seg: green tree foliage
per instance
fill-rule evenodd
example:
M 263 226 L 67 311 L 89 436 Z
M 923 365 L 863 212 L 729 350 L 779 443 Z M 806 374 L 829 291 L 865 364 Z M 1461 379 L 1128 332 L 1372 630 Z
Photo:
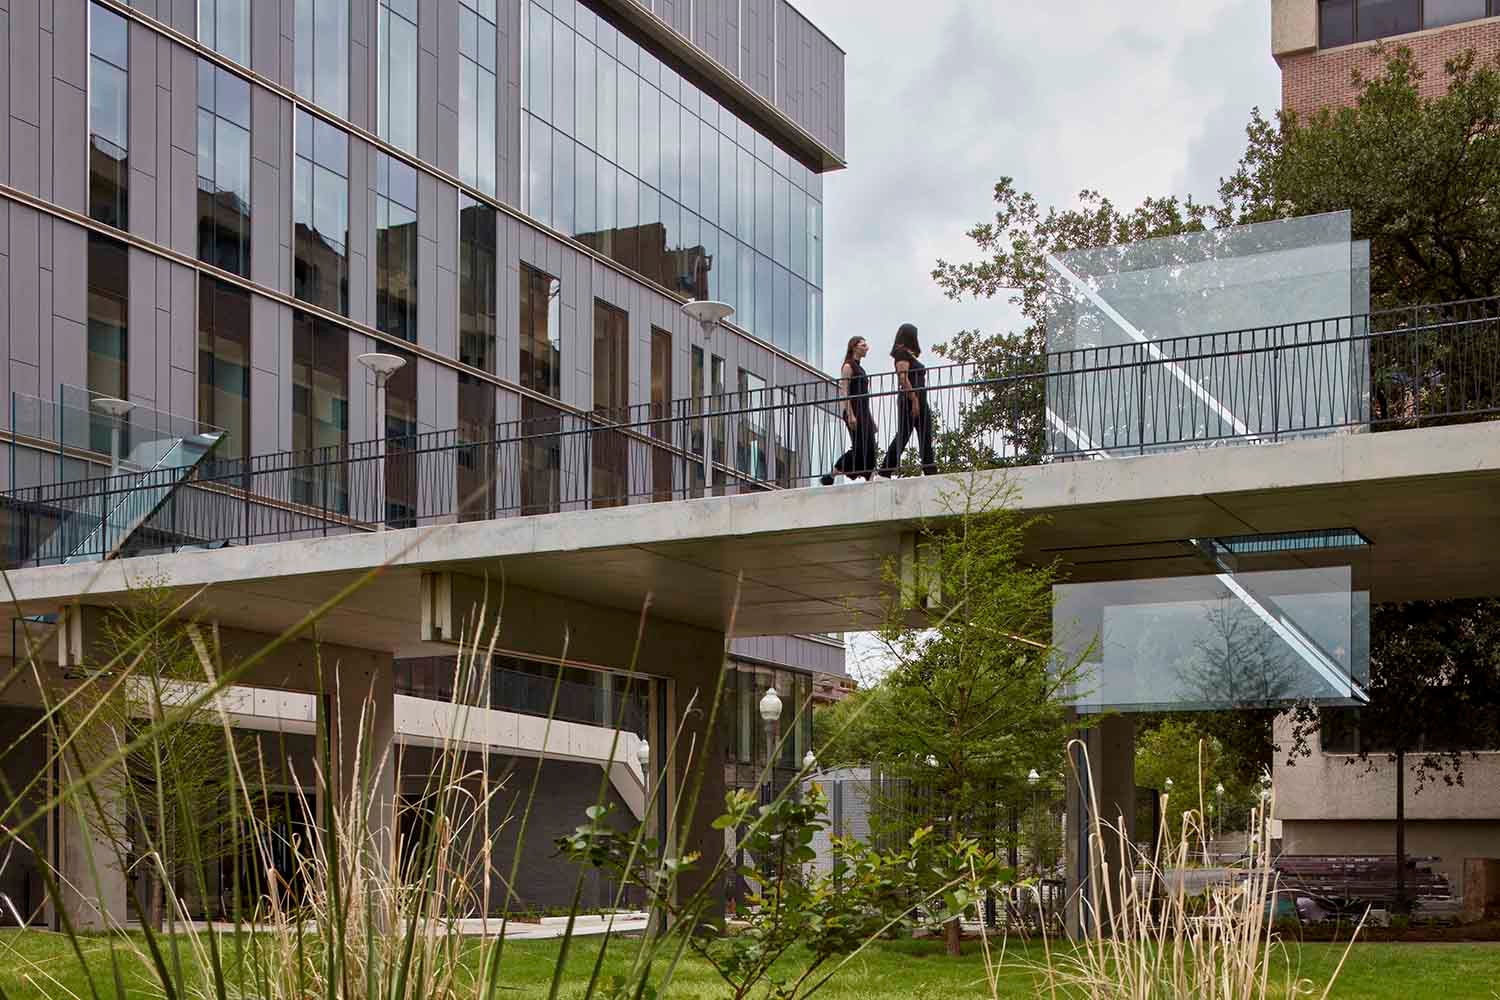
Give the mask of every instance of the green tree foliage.
M 619 830 L 610 820 L 610 807 L 590 807 L 587 821 L 557 841 L 560 852 L 575 863 L 601 869 L 620 882 L 645 889 L 654 906 L 670 914 L 681 940 L 715 969 L 736 1000 L 760 995 L 772 1000 L 793 1000 L 813 994 L 834 973 L 828 963 L 858 953 L 864 946 L 898 927 L 909 927 L 918 907 L 939 922 L 965 912 L 974 896 L 973 886 L 991 884 L 1008 874 L 998 867 L 994 857 L 969 838 L 953 843 L 934 836 L 930 827 L 919 829 L 897 849 L 885 850 L 851 839 L 831 837 L 831 864 L 825 873 L 812 871 L 814 836 L 827 829 L 828 798 L 815 783 L 800 799 L 785 794 L 762 806 L 753 792 L 733 789 L 726 797 L 725 812 L 714 820 L 715 829 L 746 829 L 745 847 L 767 863 L 737 870 L 754 888 L 747 901 L 744 928 L 728 934 L 721 918 L 707 915 L 695 901 L 681 902 L 673 890 L 677 875 L 699 862 L 697 858 L 657 860 L 658 843 L 643 837 L 641 830 Z M 623 995 L 628 979 L 615 983 L 616 995 Z M 706 922 L 713 933 L 696 933 Z
M 1047 336 L 1045 255 L 1331 211 L 1350 210 L 1353 239 L 1371 241 L 1371 305 L 1375 310 L 1500 295 L 1500 86 L 1500 55 L 1466 53 L 1447 62 L 1443 93 L 1425 98 L 1418 92 L 1422 76 L 1409 49 L 1384 49 L 1385 63 L 1376 75 L 1356 79 L 1359 94 L 1353 106 L 1322 110 L 1308 117 L 1250 112 L 1245 153 L 1208 204 L 1168 194 L 1122 208 L 1097 191 L 1085 190 L 1072 207 L 1044 209 L 1007 176 L 994 186 L 995 216 L 969 230 L 979 255 L 968 262 L 939 260 L 932 275 L 949 297 L 1006 298 L 1021 314 L 1018 327 L 994 332 L 962 331 L 936 349 L 948 359 L 975 364 L 977 376 L 989 378 L 1043 370 Z M 1499 605 L 1492 602 L 1389 606 L 1372 611 L 1372 702 L 1360 724 L 1376 745 L 1411 745 L 1411 725 L 1449 716 L 1434 699 L 1464 712 L 1466 681 L 1446 643 L 1472 651 L 1467 622 L 1493 618 Z M 1039 380 L 1004 383 L 978 394 L 943 440 L 950 453 L 972 440 L 1007 440 L 1025 464 L 1042 455 L 1044 432 Z M 1240 780 L 1272 762 L 1271 711 L 1201 715 L 1191 725 L 1241 749 Z M 1461 755 L 1423 752 L 1424 770 L 1461 782 Z M 1315 713 L 1302 710 L 1291 753 L 1304 751 Z M 1398 398 L 1388 410 L 1377 391 L 1374 401 L 1376 419 L 1399 416 L 1405 403 Z M 1443 385 L 1443 354 L 1434 351 L 1423 360 Z M 1384 358 L 1372 348 L 1372 374 L 1379 385 Z
M 919 525 L 912 559 L 889 569 L 896 597 L 878 634 L 893 668 L 877 683 L 824 710 L 819 758 L 825 765 L 869 765 L 880 775 L 882 788 L 901 790 L 899 795 L 877 793 L 871 802 L 878 822 L 899 830 L 931 824 L 953 843 L 970 836 L 991 843 L 1005 826 L 1007 806 L 1027 803 L 1026 773 L 1033 767 L 1046 774 L 1064 774 L 1064 745 L 1076 725 L 1068 706 L 1081 672 L 1078 664 L 1064 662 L 1051 642 L 1054 568 L 1022 560 L 1026 532 L 1037 522 L 1012 510 L 1012 486 L 984 484 L 975 477 L 942 500 L 949 516 Z M 951 951 L 957 948 L 956 925 L 949 929 Z
M 1167 844 L 1176 844 L 1181 836 L 1181 814 L 1188 809 L 1207 817 L 1212 806 L 1215 830 L 1248 830 L 1250 810 L 1255 806 L 1260 785 L 1258 775 L 1247 776 L 1242 762 L 1235 758 L 1234 748 L 1215 736 L 1201 732 L 1189 713 L 1166 715 L 1138 728 L 1135 759 L 1136 785 L 1164 793 L 1169 777 L 1173 784 L 1162 819 Z M 1224 785 L 1224 795 L 1215 794 L 1218 785 Z

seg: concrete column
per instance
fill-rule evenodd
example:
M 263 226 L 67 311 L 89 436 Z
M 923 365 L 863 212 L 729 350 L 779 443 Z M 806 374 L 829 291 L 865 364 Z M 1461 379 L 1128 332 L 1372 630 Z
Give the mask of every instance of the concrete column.
M 1131 865 L 1129 846 L 1134 837 L 1135 795 L 1134 766 L 1135 724 L 1132 716 L 1104 716 L 1081 737 L 1087 754 L 1075 751 L 1075 765 L 1079 780 L 1069 781 L 1067 804 L 1067 842 L 1065 846 L 1069 884 L 1066 920 L 1070 935 L 1093 934 L 1096 928 L 1095 913 L 1099 913 L 1097 925 L 1107 932 L 1112 920 L 1104 911 L 1108 899 L 1120 900 L 1122 848 L 1124 864 Z M 1108 895 L 1102 890 L 1107 878 Z M 1096 832 L 1095 807 L 1098 821 Z
M 331 772 L 317 792 L 320 825 L 327 822 L 330 794 L 337 822 L 348 826 L 357 820 L 368 833 L 368 844 L 343 844 L 341 849 L 368 848 L 381 866 L 393 865 L 396 769 L 394 686 L 391 657 L 367 654 L 350 663 L 340 662 L 325 670 L 324 689 L 320 694 L 320 729 L 330 741 Z
M 85 788 L 64 795 L 59 809 L 55 867 L 61 890 L 61 907 L 75 930 L 102 930 L 123 927 L 129 915 L 127 882 L 116 846 L 107 834 L 105 824 L 119 824 L 123 808 L 112 792 L 111 783 L 103 782 L 95 784 L 96 799 Z M 65 789 L 81 776 L 70 753 L 64 753 L 60 779 Z M 61 916 L 53 906 L 53 926 L 59 930 L 63 925 Z

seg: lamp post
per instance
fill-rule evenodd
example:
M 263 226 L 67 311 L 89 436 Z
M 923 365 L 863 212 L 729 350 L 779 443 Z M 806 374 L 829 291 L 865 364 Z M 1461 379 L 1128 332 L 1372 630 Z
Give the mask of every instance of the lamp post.
M 111 476 L 119 475 L 121 464 L 121 429 L 123 418 L 136 405 L 126 400 L 113 397 L 96 397 L 90 401 L 90 406 L 110 420 L 110 440 Z
M 1041 777 L 1037 769 L 1031 768 L 1028 773 L 1026 781 L 1032 792 L 1033 820 L 1033 842 L 1032 847 L 1034 875 L 1040 876 L 1040 834 L 1039 791 Z
M 804 771 L 811 772 L 815 770 L 817 765 L 817 761 L 814 752 L 809 749 L 804 756 L 802 762 Z
M 374 374 L 376 387 L 377 463 L 377 531 L 385 531 L 387 519 L 385 489 L 386 395 L 388 378 L 407 363 L 404 358 L 391 354 L 373 352 L 359 355 L 357 360 Z
M 774 774 L 776 751 L 776 728 L 783 709 L 783 703 L 774 686 L 770 686 L 760 701 L 758 708 L 766 729 L 767 767 L 767 775 L 762 794 L 763 802 L 770 802 Z
M 1218 808 L 1217 813 L 1219 826 L 1218 827 L 1217 835 L 1222 836 L 1223 832 L 1224 815 L 1223 806 L 1223 797 L 1225 793 L 1225 787 L 1221 780 L 1216 785 L 1214 791 Z
M 722 301 L 706 300 L 690 300 L 681 306 L 681 311 L 700 326 L 705 343 L 709 340 L 716 328 L 736 313 L 734 307 Z M 713 435 L 709 432 L 709 428 L 706 424 L 702 429 L 704 434 L 702 456 L 704 484 L 711 486 L 713 482 L 713 462 L 724 458 L 713 454 Z M 720 404 L 714 403 L 709 408 Z M 709 387 L 710 392 L 716 391 Z

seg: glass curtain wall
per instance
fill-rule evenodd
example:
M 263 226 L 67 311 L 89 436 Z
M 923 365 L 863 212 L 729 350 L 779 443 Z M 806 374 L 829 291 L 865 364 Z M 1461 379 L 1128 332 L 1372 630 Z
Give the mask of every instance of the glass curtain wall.
M 652 481 L 653 499 L 659 502 L 673 499 L 673 457 L 671 449 L 673 435 L 672 412 L 672 336 L 669 332 L 653 326 L 651 334 L 651 436 L 663 444 L 652 449 Z
M 723 300 L 736 306 L 736 322 L 758 337 L 800 357 L 820 362 L 822 346 L 822 177 L 791 156 L 692 81 L 577 0 L 560 0 L 549 5 L 527 2 L 522 76 L 524 188 L 522 205 L 529 214 L 680 295 Z
M 91 218 L 123 230 L 128 229 L 128 102 L 129 52 L 127 23 L 123 17 L 97 4 L 90 4 L 89 151 L 89 214 Z
M 496 195 L 496 174 L 497 154 L 496 13 L 495 0 L 459 0 L 459 42 L 460 54 L 459 77 L 459 174 L 463 182 L 492 197 Z
M 249 43 L 250 35 L 250 0 L 198 0 L 198 40 L 215 51 L 241 64 L 248 65 L 250 61 Z
M 497 214 L 495 209 L 460 194 L 459 229 L 459 350 L 461 362 L 483 371 L 494 372 L 496 363 L 497 307 Z M 462 372 L 458 376 L 458 435 L 460 443 L 473 443 L 477 446 L 458 450 L 457 486 L 460 517 L 466 521 L 490 517 L 495 508 L 495 452 L 491 443 L 495 437 L 496 414 L 494 385 Z
M 236 459 L 249 455 L 250 413 L 250 317 L 251 311 L 250 292 L 204 275 L 199 279 L 199 328 L 198 415 L 200 422 L 224 430 L 225 436 L 215 451 L 215 458 Z
M 203 58 L 198 59 L 198 259 L 244 277 L 250 274 L 250 87 L 249 82 Z
M 378 135 L 398 148 L 413 154 L 417 152 L 418 58 L 417 26 L 418 8 L 416 0 L 380 0 L 378 14 Z
M 593 411 L 599 422 L 610 424 L 625 422 L 629 416 L 629 322 L 627 312 L 596 298 L 594 306 L 593 369 Z M 588 435 L 592 462 L 592 498 L 594 507 L 616 506 L 628 502 L 629 490 L 628 464 L 629 456 L 628 440 L 622 432 L 596 431 Z
M 348 332 L 339 325 L 299 311 L 293 313 L 293 447 L 301 452 L 329 448 L 311 457 L 319 462 L 305 461 L 294 473 L 292 489 L 294 501 L 321 509 L 348 512 L 346 463 L 335 460 L 348 442 Z
M 736 467 L 739 472 L 756 480 L 764 481 L 769 478 L 767 447 L 767 407 L 769 403 L 765 379 L 745 369 L 739 369 L 739 407 L 749 410 L 736 421 L 738 428 L 737 457 Z
M 520 269 L 520 380 L 522 387 L 545 397 L 560 398 L 561 359 L 560 355 L 561 287 L 559 280 L 523 263 Z M 522 398 L 521 444 L 521 512 L 526 514 L 556 511 L 560 508 L 562 458 L 561 411 L 528 394 Z
M 386 386 L 385 425 L 386 450 L 384 466 L 386 522 L 390 527 L 412 527 L 416 525 L 418 488 L 415 451 L 418 426 L 418 358 L 409 352 L 386 345 L 380 345 L 382 350 L 403 358 L 406 363 L 390 376 Z
M 1319 0 L 1319 25 L 1320 47 L 1328 48 L 1366 41 L 1500 15 L 1500 0 Z
M 688 445 L 693 458 L 688 475 L 688 487 L 690 495 L 695 498 L 703 496 L 705 481 L 705 425 L 701 415 L 705 412 L 707 371 L 705 353 L 702 347 L 694 345 L 691 349 L 690 373 L 691 417 Z
M 88 234 L 87 371 L 88 388 L 92 393 L 115 398 L 127 398 L 129 393 L 128 363 L 129 359 L 128 317 L 129 291 L 128 251 L 125 244 L 97 233 Z M 91 441 L 91 448 L 108 453 L 109 447 L 107 429 L 102 440 Z
M 350 0 L 295 0 L 295 51 L 294 82 L 297 93 L 335 115 L 347 119 L 349 92 L 349 28 Z
M 296 111 L 294 174 L 294 276 L 296 297 L 331 311 L 347 315 L 349 275 L 348 250 L 349 201 L 348 180 L 349 137 L 342 130 L 301 110 Z
M 417 341 L 417 269 L 418 261 L 417 192 L 417 171 L 412 167 L 381 152 L 377 155 L 376 242 L 376 325 L 379 330 L 412 342 Z

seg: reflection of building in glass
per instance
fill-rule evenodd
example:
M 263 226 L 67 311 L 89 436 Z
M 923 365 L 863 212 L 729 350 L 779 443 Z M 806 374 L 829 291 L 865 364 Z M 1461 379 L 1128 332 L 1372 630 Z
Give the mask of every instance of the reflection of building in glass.
M 703 245 L 688 247 L 669 247 L 667 226 L 658 222 L 627 228 L 618 228 L 595 232 L 578 233 L 576 237 L 579 241 L 669 289 L 694 299 L 710 298 L 709 278 L 714 260 Z

